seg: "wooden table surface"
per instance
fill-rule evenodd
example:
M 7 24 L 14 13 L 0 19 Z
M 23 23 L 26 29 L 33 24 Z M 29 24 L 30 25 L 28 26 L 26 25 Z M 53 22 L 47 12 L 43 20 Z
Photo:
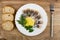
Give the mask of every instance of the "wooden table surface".
M 17 0 L 13 1 L 15 0 L 11 1 L 13 0 L 8 1 L 10 0 L 1 0 L 0 3 L 0 37 L 2 37 L 8 40 L 60 40 L 60 1 L 58 0 L 52 0 L 52 2 L 54 2 L 55 9 L 54 14 L 54 35 L 53 39 L 51 38 L 50 37 L 50 8 L 49 7 L 51 0 L 45 0 L 47 1 L 43 0 L 31 0 L 33 1 L 27 0 L 21 0 L 15 1 Z M 43 31 L 45 32 L 43 32 L 39 35 L 31 37 L 27 36 L 26 36 L 22 34 L 17 30 L 16 25 L 12 31 L 7 31 L 3 30 L 1 24 L 2 24 L 1 20 L 2 21 L 1 17 L 2 13 L 2 7 L 7 6 L 5 5 L 9 5 L 15 8 L 16 10 L 17 11 L 19 7 L 24 6 L 22 5 L 26 4 L 29 3 L 35 3 L 43 7 L 47 13 L 48 17 L 48 23 L 47 28 Z

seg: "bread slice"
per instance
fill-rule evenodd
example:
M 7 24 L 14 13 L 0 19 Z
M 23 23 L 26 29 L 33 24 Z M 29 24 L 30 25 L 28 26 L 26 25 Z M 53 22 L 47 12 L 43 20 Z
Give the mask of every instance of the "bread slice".
M 2 28 L 5 30 L 9 31 L 13 29 L 14 27 L 13 23 L 11 21 L 7 21 L 3 23 L 2 24 Z
M 2 21 L 9 21 L 7 20 L 12 21 L 13 21 L 14 18 L 12 14 L 2 14 Z
M 15 10 L 14 8 L 9 6 L 5 6 L 5 8 L 4 6 L 2 12 L 5 13 L 10 14 L 8 13 L 13 14 L 14 14 Z

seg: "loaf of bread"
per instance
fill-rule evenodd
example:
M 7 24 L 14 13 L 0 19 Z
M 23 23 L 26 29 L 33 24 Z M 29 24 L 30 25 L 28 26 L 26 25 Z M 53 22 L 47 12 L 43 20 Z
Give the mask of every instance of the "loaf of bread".
M 14 18 L 12 14 L 2 14 L 2 21 L 13 21 Z
M 2 11 L 3 13 L 14 14 L 15 10 L 14 8 L 9 6 L 5 6 L 5 8 L 4 6 Z
M 12 30 L 14 26 L 12 22 L 11 21 L 7 21 L 7 22 L 2 23 L 2 27 L 3 29 L 8 31 Z

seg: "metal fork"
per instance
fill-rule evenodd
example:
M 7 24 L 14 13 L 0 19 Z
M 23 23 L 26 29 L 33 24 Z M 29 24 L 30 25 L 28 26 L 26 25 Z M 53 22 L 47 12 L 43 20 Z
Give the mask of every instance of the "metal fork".
M 53 37 L 53 33 L 54 35 L 53 30 L 53 20 L 54 8 L 54 4 L 52 2 L 50 5 L 50 14 L 51 12 L 50 19 L 50 33 L 51 35 L 49 36 Z

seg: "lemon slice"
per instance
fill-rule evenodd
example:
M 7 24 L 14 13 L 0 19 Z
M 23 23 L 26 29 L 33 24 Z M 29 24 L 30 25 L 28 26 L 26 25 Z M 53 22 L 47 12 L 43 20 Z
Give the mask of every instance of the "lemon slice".
M 35 20 L 31 17 L 26 17 L 26 22 L 27 22 L 25 26 L 34 26 Z

